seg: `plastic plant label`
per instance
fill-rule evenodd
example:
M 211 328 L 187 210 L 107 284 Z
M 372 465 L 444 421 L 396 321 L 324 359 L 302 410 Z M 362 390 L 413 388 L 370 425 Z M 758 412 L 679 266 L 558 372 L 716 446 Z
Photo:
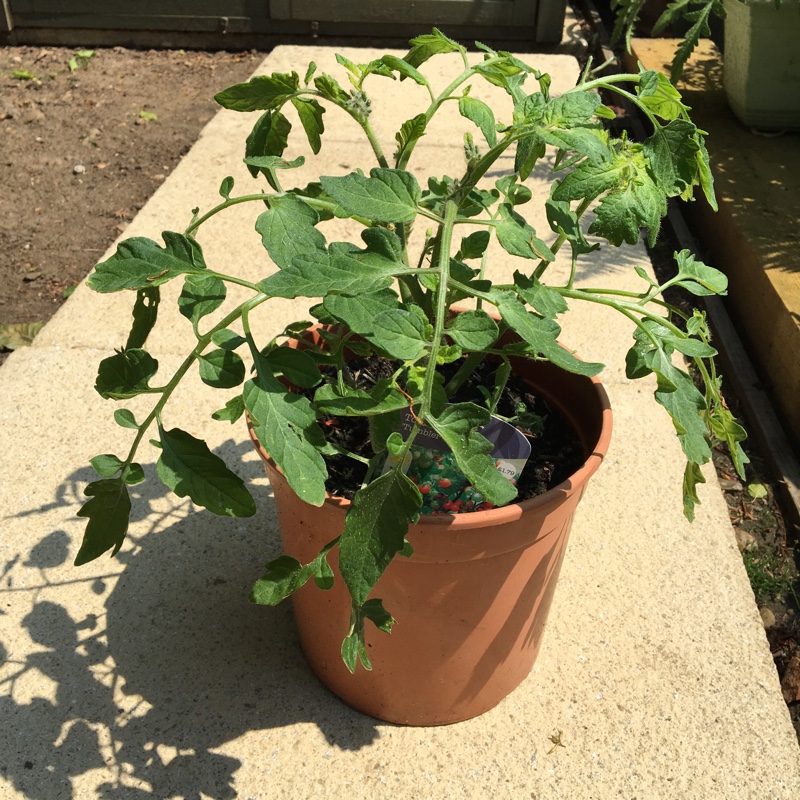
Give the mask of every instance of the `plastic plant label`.
M 417 435 L 402 468 L 411 481 L 419 487 L 423 500 L 420 514 L 451 514 L 487 510 L 494 507 L 471 484 L 457 466 L 454 455 L 442 438 L 431 427 L 423 426 Z M 511 424 L 493 416 L 488 424 L 478 431 L 494 445 L 490 455 L 495 459 L 497 469 L 511 481 L 516 483 L 530 455 L 531 445 L 528 439 Z M 404 439 L 408 436 L 414 424 L 411 414 L 405 410 L 400 432 Z M 384 466 L 384 474 L 397 464 L 397 457 L 390 454 Z

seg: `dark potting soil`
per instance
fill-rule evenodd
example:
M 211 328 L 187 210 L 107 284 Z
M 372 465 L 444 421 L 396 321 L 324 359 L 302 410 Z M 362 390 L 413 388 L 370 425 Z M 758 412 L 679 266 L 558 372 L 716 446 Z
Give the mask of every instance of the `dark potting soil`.
M 562 414 L 526 383 L 511 375 L 497 405 L 497 415 L 508 418 L 520 418 L 521 422 L 534 423 L 529 427 L 517 425 L 531 443 L 531 454 L 518 482 L 518 502 L 543 493 L 565 480 L 583 464 L 587 454 L 576 432 Z M 369 437 L 369 425 L 364 417 L 323 417 L 320 422 L 329 442 L 369 459 L 374 456 Z M 366 465 L 344 455 L 325 456 L 329 474 L 326 488 L 331 494 L 351 499 L 361 485 L 366 473 Z M 370 390 L 378 380 L 392 376 L 400 364 L 375 356 L 352 359 L 348 364 L 352 385 L 359 389 Z M 450 402 L 471 402 L 485 406 L 485 397 L 479 386 L 492 391 L 497 364 L 484 361 L 451 398 Z M 455 373 L 461 362 L 455 362 L 441 369 L 446 382 Z

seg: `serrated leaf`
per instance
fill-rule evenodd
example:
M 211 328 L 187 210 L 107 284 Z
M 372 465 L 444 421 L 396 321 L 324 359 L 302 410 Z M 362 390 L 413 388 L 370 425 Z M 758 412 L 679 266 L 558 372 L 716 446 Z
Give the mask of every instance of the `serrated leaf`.
M 571 372 L 588 376 L 594 376 L 604 368 L 600 363 L 581 361 L 556 341 L 561 329 L 553 320 L 540 318 L 528 312 L 512 292 L 503 292 L 498 295 L 498 308 L 503 319 L 510 327 L 516 331 L 528 346 L 558 366 Z
M 221 306 L 226 297 L 227 291 L 224 282 L 215 276 L 202 273 L 198 273 L 187 276 L 181 294 L 178 299 L 178 305 L 180 313 L 192 322 L 195 327 L 201 318 L 211 313 Z
M 261 214 L 256 221 L 256 230 L 261 236 L 263 244 L 273 261 L 281 268 L 287 267 L 297 255 L 315 251 L 324 251 L 326 243 L 325 237 L 315 226 L 320 220 L 315 210 L 300 198 L 291 193 L 271 199 L 269 209 Z
M 377 315 L 373 322 L 372 330 L 369 334 L 369 340 L 376 346 L 382 349 L 392 357 L 406 361 L 415 361 L 422 356 L 426 348 L 425 329 L 424 324 L 416 314 L 402 309 L 398 308 L 382 312 Z
M 226 402 L 225 407 L 212 413 L 212 418 L 218 421 L 228 421 L 232 424 L 239 420 L 244 413 L 245 409 L 243 399 L 241 395 L 237 395 Z
M 156 374 L 159 362 L 142 349 L 133 349 L 119 352 L 101 361 L 99 365 L 95 386 L 96 391 L 105 399 L 126 399 L 145 392 L 149 389 L 149 380 Z
M 298 113 L 302 125 L 306 133 L 311 149 L 314 154 L 318 154 L 321 148 L 321 136 L 324 131 L 324 125 L 322 117 L 326 110 L 313 98 L 306 98 L 294 97 L 290 100 Z
M 680 118 L 690 109 L 682 101 L 680 93 L 670 82 L 668 77 L 662 73 L 651 70 L 641 72 L 636 90 L 640 100 L 651 112 L 668 121 Z
M 307 398 L 289 392 L 274 376 L 267 361 L 259 355 L 255 358 L 257 373 L 256 377 L 245 383 L 243 394 L 245 406 L 251 416 L 255 432 L 260 442 L 281 469 L 294 492 L 304 501 L 316 506 L 321 506 L 325 499 L 325 481 L 328 475 L 325 463 L 317 448 L 324 445 L 324 437 L 316 422 L 315 410 Z
M 302 297 L 324 297 L 330 292 L 349 294 L 377 291 L 391 286 L 395 274 L 405 270 L 406 266 L 368 249 L 361 250 L 349 243 L 332 243 L 327 251 L 318 251 L 301 254 L 293 259 L 292 263 L 259 283 L 259 288 L 270 295 L 287 298 Z
M 648 158 L 653 175 L 660 189 L 668 196 L 679 196 L 693 185 L 697 169 L 697 154 L 700 148 L 694 138 L 696 126 L 685 120 L 671 120 L 667 126 L 657 127 L 652 135 L 644 141 L 644 151 Z
M 323 305 L 324 309 L 337 320 L 343 322 L 355 333 L 366 336 L 372 333 L 375 317 L 382 312 L 394 309 L 399 307 L 399 301 L 396 292 L 389 288 L 378 291 L 368 292 L 352 296 L 340 294 L 331 294 L 324 298 Z
M 299 76 L 295 71 L 290 74 L 274 73 L 268 76 L 255 76 L 245 83 L 236 84 L 216 94 L 214 99 L 217 103 L 225 108 L 242 112 L 279 108 L 291 95 L 299 90 Z
M 119 244 L 115 253 L 107 260 L 96 265 L 95 270 L 89 277 L 88 284 L 93 290 L 102 293 L 116 292 L 125 289 L 142 289 L 160 285 L 181 274 L 197 272 L 204 268 L 189 259 L 193 250 L 187 250 L 184 257 L 177 257 L 179 239 L 187 239 L 177 234 L 172 234 L 172 248 L 161 248 L 155 241 L 142 237 L 136 237 L 125 240 Z M 167 238 L 169 231 L 163 235 Z
M 122 469 L 123 461 L 113 454 L 104 454 L 93 457 L 90 462 L 95 471 L 103 478 L 110 478 Z
M 495 230 L 500 244 L 506 252 L 519 257 L 535 259 L 541 259 L 551 262 L 555 260 L 555 255 L 549 247 L 537 236 L 533 227 L 506 202 L 499 206 L 500 213 Z
M 342 177 L 321 177 L 321 183 L 325 191 L 350 214 L 376 221 L 397 223 L 414 221 L 417 213 L 416 207 L 420 197 L 420 189 L 414 176 L 405 171 L 379 168 L 373 168 L 369 178 L 356 172 Z
M 416 68 L 435 55 L 453 52 L 465 52 L 464 48 L 456 42 L 443 34 L 437 28 L 433 28 L 432 33 L 418 36 L 410 40 L 411 48 L 403 60 Z
M 402 471 L 396 469 L 381 476 L 357 492 L 346 517 L 345 527 L 339 542 L 339 566 L 342 577 L 356 605 L 363 605 L 372 589 L 396 553 L 403 549 L 405 536 L 410 522 L 419 512 L 421 505 L 421 496 L 418 489 Z
M 654 246 L 658 235 L 662 218 L 667 212 L 666 196 L 648 177 L 637 180 L 631 180 L 626 186 L 603 197 L 596 209 L 596 217 L 589 229 L 589 233 L 603 237 L 615 246 L 620 246 L 623 242 L 634 245 L 639 241 L 641 227 L 647 229 L 649 246 Z
M 206 384 L 215 388 L 232 388 L 242 383 L 245 377 L 245 366 L 241 357 L 233 351 L 222 349 L 216 349 L 198 356 L 199 371 L 201 379 Z
M 349 95 L 339 84 L 335 79 L 324 73 L 314 79 L 315 88 L 319 91 L 321 95 L 327 99 L 340 105 L 346 104 L 349 99 Z
M 502 506 L 514 500 L 517 495 L 516 487 L 496 469 L 495 459 L 489 456 L 494 446 L 475 429 L 486 424 L 490 418 L 488 410 L 471 403 L 456 403 L 447 406 L 438 417 L 425 419 L 427 423 L 440 435 L 453 452 L 459 467 L 476 489 L 490 502 L 496 506 Z
M 166 430 L 159 425 L 159 433 L 162 450 L 156 465 L 157 474 L 161 481 L 179 497 L 189 497 L 195 503 L 220 516 L 249 517 L 256 513 L 255 502 L 240 477 L 231 471 L 220 458 L 210 451 L 205 442 L 178 428 Z
M 497 136 L 495 128 L 495 118 L 491 108 L 484 102 L 468 95 L 464 95 L 459 98 L 459 111 L 461 115 L 474 123 L 481 131 L 490 147 L 494 147 L 497 143 Z
M 108 550 L 112 550 L 112 556 L 118 552 L 124 540 L 128 528 L 131 506 L 128 490 L 121 478 L 110 478 L 91 483 L 84 489 L 84 494 L 90 498 L 78 511 L 77 516 L 89 519 L 79 551 L 74 562 L 76 567 L 94 560 Z
M 499 329 L 496 323 L 486 312 L 479 310 L 467 310 L 455 316 L 445 331 L 457 345 L 468 351 L 479 351 L 484 350 L 492 346 L 499 336 Z

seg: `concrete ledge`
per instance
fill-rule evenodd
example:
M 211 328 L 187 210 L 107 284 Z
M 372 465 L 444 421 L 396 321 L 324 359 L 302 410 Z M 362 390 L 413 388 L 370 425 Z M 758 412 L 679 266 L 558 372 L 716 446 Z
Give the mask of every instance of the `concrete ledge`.
M 248 520 L 220 519 L 164 493 L 155 479 L 140 485 L 131 535 L 117 558 L 71 568 L 84 526 L 75 516 L 91 473 L 87 459 L 99 452 L 124 451 L 130 434 L 112 423 L 112 406 L 92 391 L 96 363 L 122 342 L 131 306 L 79 288 L 30 349 L 14 352 L 0 370 L 0 564 L 4 564 L 0 589 L 0 795 L 6 798 L 134 797 L 317 798 L 594 798 L 793 800 L 800 795 L 800 753 L 715 476 L 709 471 L 696 523 L 689 526 L 680 513 L 682 457 L 669 420 L 650 398 L 652 383 L 627 381 L 621 365 L 632 335 L 625 324 L 595 307 L 577 310 L 562 337 L 585 357 L 610 364 L 603 377 L 616 413 L 613 447 L 579 509 L 539 659 L 527 681 L 497 708 L 477 719 L 446 728 L 412 729 L 380 723 L 348 709 L 316 682 L 298 651 L 289 606 L 268 609 L 249 606 L 246 595 L 264 562 L 278 553 L 278 534 L 270 490 L 242 425 L 215 423 L 207 416 L 223 402 L 197 379 L 187 382 L 170 406 L 168 422 L 206 437 L 254 487 L 260 514 Z M 241 177 L 242 117 L 222 111 L 125 233 L 152 236 L 183 221 L 185 209 L 211 202 L 224 175 Z M 269 267 L 252 242 L 252 211 L 204 234 L 202 243 L 213 264 L 257 275 Z M 621 287 L 637 284 L 633 266 L 650 267 L 643 246 L 622 254 L 603 250 L 579 279 Z M 189 324 L 179 318 L 155 336 L 152 349 L 166 375 L 176 367 Z M 260 68 L 268 72 L 315 60 L 323 71 L 336 71 L 330 50 L 279 47 Z M 331 173 L 356 165 L 350 136 L 327 119 L 334 134 L 321 152 Z M 575 82 L 579 68 L 571 57 L 533 58 L 563 89 Z M 420 157 L 456 175 L 456 149 L 438 148 L 432 132 Z M 302 304 L 289 303 L 264 322 L 264 334 L 305 313 Z M 403 120 L 409 113 L 386 85 L 385 105 Z M 547 176 L 537 171 L 530 183 L 535 198 L 544 199 Z M 493 275 L 509 275 L 514 265 L 498 256 Z M 380 54 L 363 50 L 346 54 L 363 62 Z M 138 397 L 126 405 L 139 415 L 146 404 Z M 142 456 L 151 479 L 155 455 Z

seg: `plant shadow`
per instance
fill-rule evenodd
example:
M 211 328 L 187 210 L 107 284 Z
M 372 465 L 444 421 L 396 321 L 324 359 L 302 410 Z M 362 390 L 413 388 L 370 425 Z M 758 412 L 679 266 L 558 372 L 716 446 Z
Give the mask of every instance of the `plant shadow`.
M 155 479 L 136 487 L 141 506 L 151 509 L 132 540 L 117 557 L 125 569 L 87 580 L 75 575 L 66 562 L 75 545 L 63 529 L 48 533 L 26 553 L 18 553 L 2 570 L 3 592 L 29 607 L 14 641 L 0 642 L 0 715 L 4 721 L 0 735 L 0 775 L 26 798 L 48 800 L 75 796 L 72 781 L 92 771 L 103 776 L 93 795 L 102 798 L 173 798 L 229 800 L 238 796 L 234 784 L 240 760 L 215 751 L 245 734 L 258 733 L 265 760 L 277 746 L 270 746 L 270 731 L 304 722 L 316 724 L 329 746 L 345 751 L 367 747 L 380 737 L 376 721 L 345 706 L 316 680 L 300 654 L 290 606 L 258 607 L 248 603 L 249 589 L 265 562 L 279 554 L 280 544 L 271 489 L 251 482 L 264 476 L 260 462 L 241 460 L 250 450 L 249 442 L 226 447 L 225 459 L 247 481 L 256 498 L 260 514 L 250 520 L 219 518 L 201 510 L 185 515 L 186 500 L 171 518 L 155 511 L 166 493 Z M 54 505 L 74 508 L 73 489 L 92 476 L 81 469 L 64 482 Z M 44 585 L 24 587 L 13 575 L 23 567 L 39 569 Z M 18 646 L 19 638 L 32 640 L 33 646 Z

